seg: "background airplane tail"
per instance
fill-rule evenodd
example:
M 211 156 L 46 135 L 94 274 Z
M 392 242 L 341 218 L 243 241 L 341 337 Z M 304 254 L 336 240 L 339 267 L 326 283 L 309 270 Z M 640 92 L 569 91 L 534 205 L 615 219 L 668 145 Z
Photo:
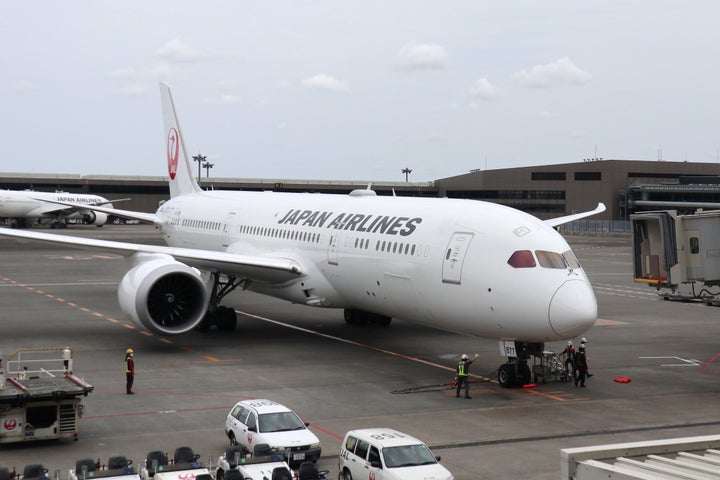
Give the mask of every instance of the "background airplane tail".
M 163 113 L 167 163 L 169 178 L 169 185 L 171 198 L 181 195 L 202 191 L 201 190 L 192 174 L 192 168 L 177 117 L 168 83 L 160 82 L 161 101 Z

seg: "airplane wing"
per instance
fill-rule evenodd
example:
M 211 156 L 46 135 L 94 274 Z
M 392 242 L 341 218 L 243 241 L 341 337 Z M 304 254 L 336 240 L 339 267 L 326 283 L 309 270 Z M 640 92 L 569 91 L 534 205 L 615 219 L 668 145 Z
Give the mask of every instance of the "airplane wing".
M 545 220 L 543 221 L 552 227 L 554 227 L 577 220 L 600 213 L 605 211 L 607 209 L 603 203 L 598 203 L 597 207 L 593 210 L 556 218 Z
M 222 252 L 174 247 L 138 244 L 79 237 L 5 228 L 0 228 L 0 236 L 10 237 L 20 241 L 26 240 L 65 245 L 85 250 L 98 251 L 118 254 L 124 256 L 130 256 L 137 253 L 164 254 L 172 256 L 175 260 L 200 269 L 241 276 L 262 282 L 277 283 L 296 278 L 304 273 L 298 261 L 289 258 L 267 257 L 240 255 Z
M 76 210 L 90 210 L 104 213 L 124 218 L 135 219 L 143 222 L 152 223 L 157 223 L 157 215 L 154 213 L 149 213 L 127 210 L 104 207 L 93 204 L 84 204 L 69 202 L 63 202 L 44 199 L 43 202 L 53 203 L 62 206 Z M 130 199 L 122 199 L 118 200 L 107 201 L 109 203 L 126 200 Z M 58 208 L 49 211 L 55 211 L 64 210 L 63 208 Z

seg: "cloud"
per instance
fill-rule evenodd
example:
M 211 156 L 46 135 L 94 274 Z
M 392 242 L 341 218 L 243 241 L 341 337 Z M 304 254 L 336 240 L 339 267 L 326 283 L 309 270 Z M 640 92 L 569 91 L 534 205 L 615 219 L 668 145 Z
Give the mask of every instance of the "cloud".
M 581 85 L 590 81 L 592 77 L 589 73 L 576 66 L 569 58 L 565 57 L 547 64 L 534 66 L 529 70 L 522 70 L 513 74 L 511 76 L 528 86 L 535 87 L 550 87 L 564 85 Z
M 448 53 L 445 48 L 439 45 L 429 44 L 418 44 L 414 42 L 410 42 L 401 48 L 398 54 L 398 60 L 401 66 L 407 69 L 442 69 L 447 66 L 449 59 Z
M 349 89 L 348 85 L 332 76 L 324 74 L 320 74 L 307 78 L 302 81 L 303 86 L 307 88 L 322 90 L 341 92 L 350 90 Z
M 168 42 L 155 52 L 157 58 L 172 62 L 181 63 L 192 63 L 205 61 L 210 59 L 211 56 L 207 53 L 201 50 L 188 45 L 179 39 L 176 38 Z
M 497 88 L 491 84 L 487 78 L 480 78 L 475 84 L 469 91 L 469 92 L 473 97 L 485 100 L 489 100 L 497 98 L 499 96 L 499 92 Z
M 135 78 L 137 74 L 136 70 L 130 66 L 125 68 L 121 68 L 111 71 L 109 74 L 110 77 L 120 79 L 128 79 Z
M 37 89 L 36 85 L 26 80 L 21 80 L 16 83 L 14 87 L 17 92 L 21 93 L 25 93 L 29 92 L 36 91 Z

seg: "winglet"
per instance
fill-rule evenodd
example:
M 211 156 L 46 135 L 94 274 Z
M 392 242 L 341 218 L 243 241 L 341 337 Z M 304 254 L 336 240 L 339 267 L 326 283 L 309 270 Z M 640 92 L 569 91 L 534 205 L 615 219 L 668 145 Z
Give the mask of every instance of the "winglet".
M 600 213 L 605 211 L 606 209 L 605 205 L 600 202 L 594 210 L 589 211 L 551 219 L 545 220 L 543 221 L 552 227 L 554 227 L 577 220 Z
M 169 85 L 161 81 L 160 86 L 161 99 L 164 123 L 167 163 L 171 198 L 177 196 L 201 191 L 196 181 L 192 175 L 192 167 L 186 150 L 185 143 L 178 121 Z

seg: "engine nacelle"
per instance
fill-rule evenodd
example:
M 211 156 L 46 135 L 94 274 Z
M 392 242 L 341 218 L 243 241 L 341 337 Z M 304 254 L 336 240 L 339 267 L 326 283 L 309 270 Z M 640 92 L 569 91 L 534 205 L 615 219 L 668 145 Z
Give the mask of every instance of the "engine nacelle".
M 137 253 L 130 258 L 135 264 L 123 278 L 118 288 L 118 298 L 121 309 L 132 317 L 136 324 L 152 332 L 163 335 L 174 335 L 186 332 L 194 328 L 203 318 L 207 311 L 209 300 L 209 291 L 198 270 L 177 261 L 170 255 Z
M 83 220 L 86 224 L 95 225 L 103 225 L 107 222 L 108 216 L 106 213 L 93 211 L 90 211 L 83 213 Z

